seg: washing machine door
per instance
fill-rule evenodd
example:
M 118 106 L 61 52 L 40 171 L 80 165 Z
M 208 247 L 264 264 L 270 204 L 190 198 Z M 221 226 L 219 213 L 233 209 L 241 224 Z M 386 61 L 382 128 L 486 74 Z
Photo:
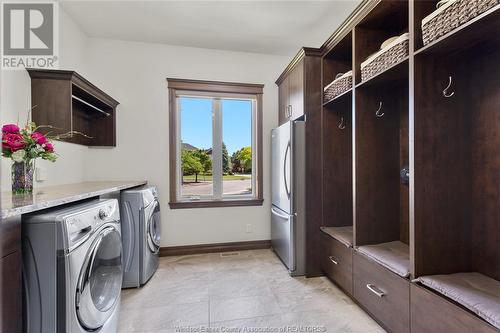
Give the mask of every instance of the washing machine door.
M 99 329 L 113 313 L 118 303 L 122 281 L 122 253 L 121 236 L 117 228 L 113 225 L 108 225 L 99 231 L 88 251 L 78 280 L 76 296 L 76 312 L 81 325 L 90 331 Z
M 159 203 L 156 199 L 148 205 L 145 209 L 145 229 L 148 246 L 150 251 L 154 253 L 158 253 L 160 248 L 161 232 L 161 227 L 160 208 Z

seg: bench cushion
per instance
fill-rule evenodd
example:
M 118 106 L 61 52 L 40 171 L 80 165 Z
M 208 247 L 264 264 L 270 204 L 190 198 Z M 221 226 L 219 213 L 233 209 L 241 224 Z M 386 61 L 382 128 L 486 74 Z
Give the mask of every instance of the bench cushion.
M 358 251 L 383 266 L 395 273 L 403 277 L 409 277 L 410 273 L 409 246 L 399 241 L 394 241 L 373 245 L 367 245 L 358 247 Z
M 459 273 L 443 275 L 424 276 L 417 279 L 423 285 L 440 293 L 463 306 L 476 314 L 494 326 L 500 329 L 500 282 L 477 272 L 469 272 L 467 273 Z
M 348 247 L 352 247 L 353 243 L 353 227 L 351 226 L 345 226 L 343 227 L 320 227 L 321 231 L 322 231 L 335 239 L 339 241 Z

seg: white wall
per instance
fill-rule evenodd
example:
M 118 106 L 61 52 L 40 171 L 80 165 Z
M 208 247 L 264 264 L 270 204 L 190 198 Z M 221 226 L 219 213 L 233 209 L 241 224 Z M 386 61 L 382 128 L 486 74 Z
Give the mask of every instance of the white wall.
M 15 123 L 19 120 L 21 126 L 25 124 L 27 113 L 31 105 L 31 98 L 30 79 L 28 73 L 24 70 L 2 71 L 1 76 L 0 109 L 0 118 L 1 124 L 10 123 Z M 37 165 L 47 170 L 48 180 L 34 185 L 37 187 L 84 181 L 85 153 L 89 149 L 83 146 L 60 142 L 55 142 L 56 151 L 60 156 L 56 163 L 38 160 Z M 75 70 L 84 75 L 85 71 L 84 61 L 87 38 L 69 16 L 60 7 L 59 14 L 59 21 L 60 68 Z M 10 176 L 11 160 L 2 157 L 1 168 L 1 190 L 10 190 L 11 183 Z
M 120 102 L 117 112 L 117 147 L 113 149 L 90 149 L 87 156 L 85 179 L 107 180 L 146 179 L 159 187 L 163 218 L 162 246 L 168 246 L 270 239 L 270 130 L 277 125 L 277 89 L 274 82 L 290 59 L 286 57 L 151 44 L 98 39 L 89 39 L 86 55 L 88 78 Z M 168 146 L 168 106 L 166 83 L 166 77 L 240 82 L 265 84 L 263 103 L 263 124 L 264 142 L 263 161 L 264 205 L 256 207 L 216 208 L 170 210 L 168 206 L 169 181 Z M 253 233 L 245 233 L 246 224 L 253 224 Z
M 289 57 L 213 50 L 87 38 L 61 7 L 60 12 L 60 68 L 76 70 L 120 102 L 117 112 L 117 147 L 112 149 L 92 148 L 56 141 L 56 151 L 61 155 L 55 164 L 37 160 L 37 165 L 47 169 L 49 180 L 34 185 L 38 187 L 95 180 L 128 180 L 145 179 L 159 187 L 163 218 L 163 235 L 162 246 L 168 246 L 270 239 L 270 130 L 277 125 L 277 89 L 274 82 L 289 61 Z M 166 77 L 243 82 L 265 84 L 263 104 L 264 159 L 263 163 L 264 205 L 255 207 L 215 208 L 170 210 L 168 206 L 169 181 L 168 148 L 168 118 Z M 0 112 L 1 123 L 16 122 L 19 112 L 23 116 L 30 106 L 30 79 L 26 71 L 2 72 Z M 10 190 L 10 161 L 2 158 L 1 190 Z M 253 233 L 245 233 L 246 224 L 252 224 Z

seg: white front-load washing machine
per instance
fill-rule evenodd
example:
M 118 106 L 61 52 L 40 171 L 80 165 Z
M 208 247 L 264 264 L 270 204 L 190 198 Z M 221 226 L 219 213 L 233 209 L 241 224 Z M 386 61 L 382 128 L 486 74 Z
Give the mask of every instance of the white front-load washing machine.
M 117 333 L 122 275 L 122 250 L 118 200 L 93 200 L 27 215 L 23 220 L 22 230 L 23 248 L 23 259 L 24 315 L 25 333 L 86 333 L 90 332 L 109 333 Z
M 120 205 L 124 259 L 123 288 L 139 287 L 147 282 L 154 274 L 159 264 L 159 256 L 161 233 L 161 224 L 160 207 L 158 199 L 157 191 L 155 186 L 146 186 L 127 190 L 121 192 Z

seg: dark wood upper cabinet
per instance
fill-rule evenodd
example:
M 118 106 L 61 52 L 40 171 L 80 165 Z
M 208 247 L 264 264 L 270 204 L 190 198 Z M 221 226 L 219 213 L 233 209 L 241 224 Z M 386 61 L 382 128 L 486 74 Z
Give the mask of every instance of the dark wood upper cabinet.
M 304 104 L 305 100 L 304 96 L 305 92 L 304 90 L 305 70 L 305 60 L 303 56 L 295 62 L 292 68 L 281 76 L 276 83 L 277 83 L 279 91 L 279 123 L 280 125 L 289 120 L 296 119 L 304 115 Z
M 279 107 L 278 120 L 280 125 L 284 123 L 289 120 L 290 101 L 289 98 L 289 80 L 287 76 L 278 86 L 279 92 Z
M 297 64 L 294 70 L 290 73 L 289 80 L 289 100 L 291 108 L 291 119 L 296 119 L 304 115 L 304 60 L 300 60 Z
M 71 137 L 63 140 L 69 142 L 90 146 L 116 146 L 116 109 L 118 102 L 74 71 L 27 69 L 31 78 L 32 100 L 32 120 L 38 125 L 45 125 L 55 127 L 50 129 L 44 128 L 40 131 L 45 132 L 50 132 L 57 134 L 73 131 L 83 134 L 75 134 Z

